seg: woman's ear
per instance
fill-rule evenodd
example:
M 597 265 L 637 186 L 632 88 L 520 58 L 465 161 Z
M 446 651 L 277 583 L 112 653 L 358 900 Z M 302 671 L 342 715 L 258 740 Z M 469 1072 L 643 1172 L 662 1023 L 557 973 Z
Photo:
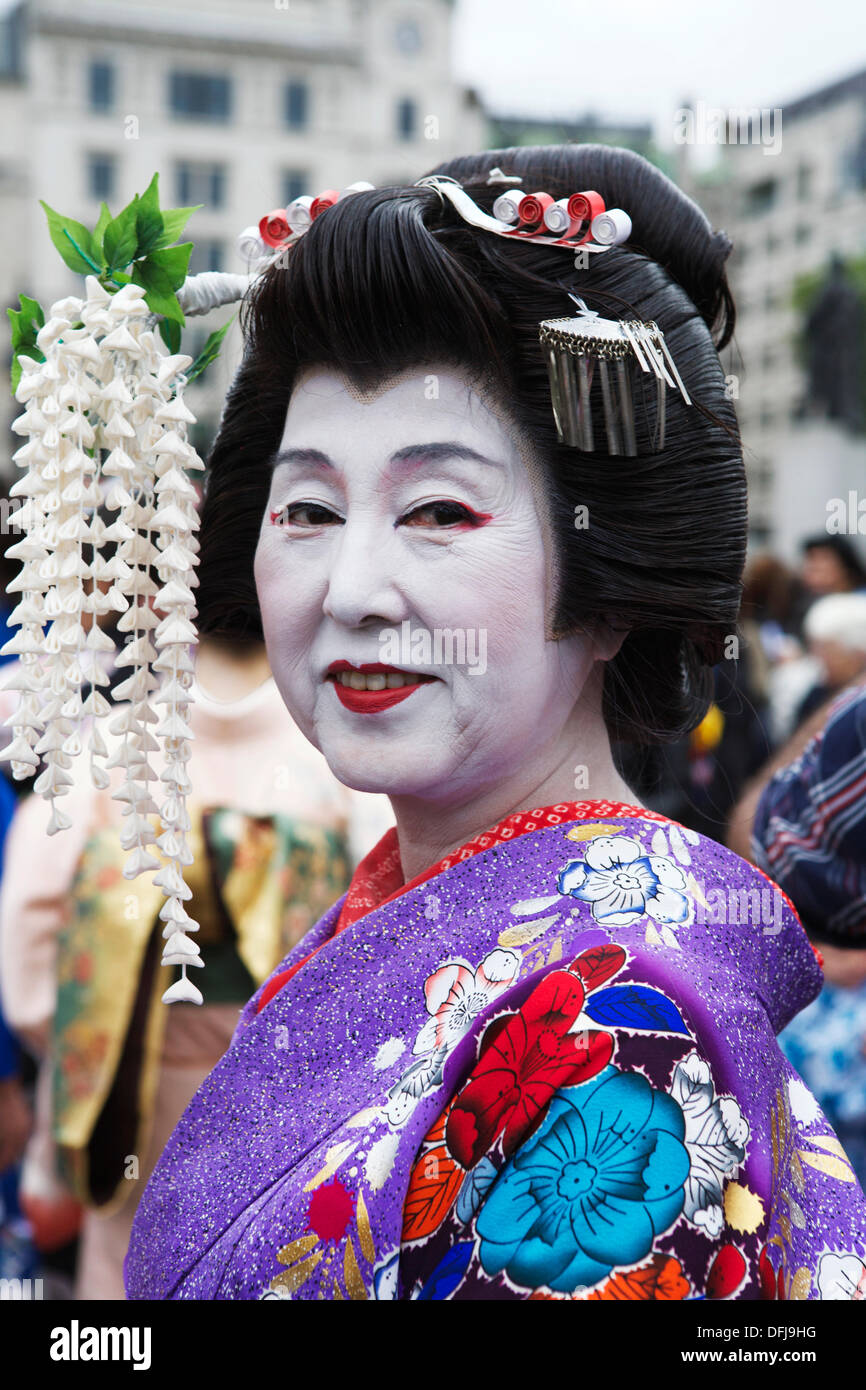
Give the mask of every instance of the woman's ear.
M 628 628 L 615 626 L 611 620 L 600 620 L 593 629 L 592 637 L 593 647 L 593 656 L 595 661 L 610 661 L 617 655 L 629 632 Z

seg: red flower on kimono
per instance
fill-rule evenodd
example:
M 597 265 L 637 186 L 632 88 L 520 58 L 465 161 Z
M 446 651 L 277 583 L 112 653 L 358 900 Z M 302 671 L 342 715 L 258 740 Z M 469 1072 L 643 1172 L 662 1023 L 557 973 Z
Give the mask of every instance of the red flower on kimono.
M 557 1089 L 585 1081 L 600 1072 L 611 1059 L 614 1038 L 602 1031 L 569 1032 L 582 1009 L 585 993 L 580 977 L 564 970 L 551 973 L 533 990 L 519 1012 L 496 1019 L 487 1029 L 478 1061 L 470 1078 L 456 1098 L 446 1124 L 446 1146 L 464 1169 L 474 1168 L 498 1135 L 504 1131 L 503 1150 L 507 1157 L 535 1130 Z

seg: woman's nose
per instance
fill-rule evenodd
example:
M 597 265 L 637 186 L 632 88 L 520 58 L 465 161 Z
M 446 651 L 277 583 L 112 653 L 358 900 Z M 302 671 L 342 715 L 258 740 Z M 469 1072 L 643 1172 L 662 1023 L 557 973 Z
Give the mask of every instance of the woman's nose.
M 389 624 L 401 621 L 409 612 L 400 587 L 398 546 L 391 526 L 376 529 L 349 521 L 342 528 L 331 553 L 331 562 L 323 608 L 325 614 L 343 626 L 356 627 L 376 621 Z

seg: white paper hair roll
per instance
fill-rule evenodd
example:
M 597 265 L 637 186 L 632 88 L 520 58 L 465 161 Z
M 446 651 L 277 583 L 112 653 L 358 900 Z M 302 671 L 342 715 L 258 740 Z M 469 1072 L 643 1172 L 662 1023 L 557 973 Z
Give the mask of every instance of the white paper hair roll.
M 519 220 L 518 207 L 525 194 L 518 190 L 511 189 L 498 196 L 493 205 L 493 215 L 500 220 L 510 225 L 516 225 Z
M 286 210 L 287 219 L 289 226 L 294 233 L 300 233 L 306 231 L 312 223 L 310 211 L 314 198 L 309 195 L 302 195 L 293 201 Z
M 591 233 L 594 240 L 600 245 L 611 246 L 620 244 L 628 239 L 632 230 L 632 223 L 628 214 L 620 208 L 612 208 L 596 216 L 591 223 Z
M 555 202 L 545 210 L 543 221 L 547 229 L 556 235 L 564 235 L 571 226 L 572 219 L 568 210 L 568 199 L 562 199 Z
M 352 193 L 364 191 L 373 191 L 375 186 L 371 183 L 366 181 L 356 181 L 345 188 L 340 194 L 341 199 L 347 195 Z
M 268 255 L 270 250 L 263 241 L 256 226 L 248 226 L 238 235 L 238 251 L 244 262 L 248 265 Z

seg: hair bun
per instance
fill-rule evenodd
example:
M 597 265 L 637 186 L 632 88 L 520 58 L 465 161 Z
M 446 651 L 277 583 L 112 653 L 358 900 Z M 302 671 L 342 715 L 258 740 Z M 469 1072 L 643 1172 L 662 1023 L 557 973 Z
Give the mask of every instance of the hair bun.
M 609 207 L 622 207 L 632 219 L 632 232 L 626 245 L 630 251 L 643 253 L 658 263 L 686 292 L 713 335 L 718 350 L 725 346 L 734 332 L 735 311 L 724 268 L 733 245 L 725 232 L 715 232 L 700 207 L 656 166 L 632 150 L 595 144 L 515 147 L 454 159 L 430 171 L 459 179 L 486 208 L 490 208 L 502 186 L 486 184 L 489 171 L 498 166 L 507 174 L 521 174 L 524 188 L 543 189 L 558 199 L 583 189 L 596 189 Z

